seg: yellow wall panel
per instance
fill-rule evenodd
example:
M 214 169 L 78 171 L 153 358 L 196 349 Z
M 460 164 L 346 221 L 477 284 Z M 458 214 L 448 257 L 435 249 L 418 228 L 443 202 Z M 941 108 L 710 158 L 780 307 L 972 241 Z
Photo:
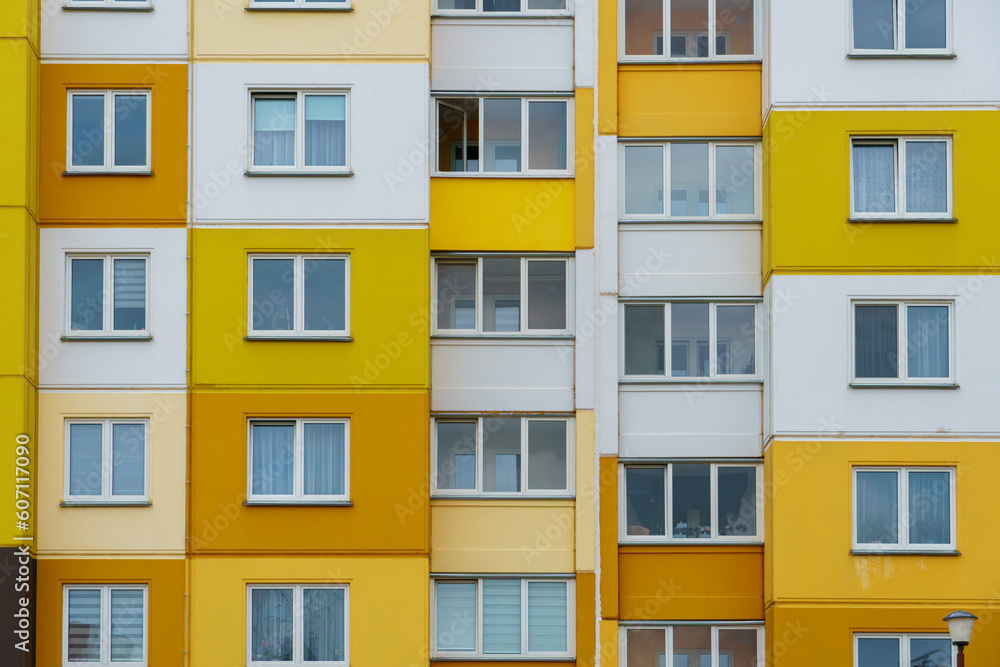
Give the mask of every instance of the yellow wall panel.
M 599 624 L 600 634 L 600 640 L 599 663 L 600 667 L 618 667 L 619 663 L 618 648 L 619 650 L 619 633 L 617 621 L 606 621 L 602 620 Z
M 31 102 L 32 97 L 37 94 L 36 81 L 32 80 L 33 62 L 36 58 L 26 40 L 4 39 L 0 51 L 0 69 L 3 73 L 3 95 L 0 95 L 0 118 L 4 119 L 0 126 L 0 141 L 5 148 L 4 158 L 0 163 L 0 206 L 29 206 L 29 183 L 36 163 L 31 154 L 33 143 L 30 137 L 33 125 L 30 115 L 34 106 Z
M 576 578 L 576 653 L 578 665 L 592 665 L 596 647 L 596 630 L 595 626 L 596 604 L 596 575 L 592 573 L 577 573 Z
M 33 49 L 37 54 L 38 49 L 40 28 L 39 13 L 40 0 L 6 0 L 0 10 L 0 35 L 13 39 L 18 38 L 29 39 Z M 52 11 L 51 7 L 46 10 Z
M 594 248 L 595 175 L 594 162 L 594 90 L 587 88 L 580 88 L 575 91 L 576 129 L 575 148 L 576 152 L 575 169 L 576 221 L 576 247 L 581 248 Z
M 595 416 L 593 410 L 579 410 L 576 414 L 576 454 L 576 571 L 593 572 L 596 568 L 596 502 L 594 449 L 596 445 Z
M 598 76 L 597 80 L 598 108 L 598 127 L 600 135 L 614 135 L 618 133 L 618 57 L 617 36 L 618 0 L 598 0 Z
M 4 305 L 6 326 L 0 327 L 0 375 L 24 376 L 33 382 L 37 382 L 37 254 L 38 234 L 34 221 L 23 207 L 0 208 L 0 264 L 3 268 L 4 279 L 0 284 L 0 298 Z
M 618 457 L 601 457 L 599 461 L 600 473 L 599 501 L 600 505 L 600 588 L 602 619 L 619 619 L 619 593 L 618 528 L 618 487 Z

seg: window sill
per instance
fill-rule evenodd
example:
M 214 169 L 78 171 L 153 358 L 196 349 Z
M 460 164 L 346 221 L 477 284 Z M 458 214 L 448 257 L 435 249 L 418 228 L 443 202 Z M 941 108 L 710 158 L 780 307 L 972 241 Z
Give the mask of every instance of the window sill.
M 339 501 L 335 500 L 326 501 L 316 500 L 301 501 L 283 500 L 272 501 L 258 500 L 249 500 L 242 503 L 245 507 L 306 507 L 321 506 L 344 507 L 354 507 L 353 502 L 348 500 Z
M 956 223 L 959 221 L 955 218 L 939 217 L 876 217 L 868 218 L 850 217 L 847 222 L 855 224 L 880 223 Z
M 492 340 L 511 341 L 541 341 L 548 340 L 569 342 L 575 339 L 575 334 L 522 334 L 518 335 L 500 334 L 496 335 L 492 334 L 456 334 L 434 333 L 430 336 L 432 340 L 467 340 L 488 341 Z
M 728 379 L 692 378 L 639 378 L 628 377 L 624 378 L 619 378 L 619 385 L 653 385 L 657 384 L 668 385 L 732 385 L 736 384 L 755 385 L 759 385 L 763 384 L 762 378 L 754 377 L 745 379 L 739 378 Z
M 710 218 L 660 218 L 644 217 L 642 218 L 619 218 L 619 224 L 637 224 L 641 225 L 658 224 L 669 224 L 673 225 L 690 224 L 754 224 L 758 225 L 762 224 L 762 218 L 726 218 L 722 217 Z
M 764 546 L 764 541 L 758 538 L 750 539 L 739 539 L 735 538 L 727 540 L 704 538 L 685 538 L 665 539 L 661 536 L 655 536 L 648 539 L 637 539 L 619 538 L 619 546 L 661 546 L 665 547 L 706 546 L 714 547 L 737 546 Z
M 244 171 L 244 176 L 249 177 L 331 177 L 335 178 L 340 177 L 350 177 L 354 176 L 354 171 L 272 171 L 250 170 Z M 302 11 L 321 11 L 317 9 L 308 9 Z M 280 11 L 290 11 L 288 9 Z M 265 11 L 271 11 L 270 9 Z
M 869 389 L 878 389 L 882 388 L 899 389 L 942 389 L 949 390 L 958 389 L 961 387 L 956 383 L 925 383 L 909 382 L 877 383 L 859 382 L 855 381 L 850 383 L 850 388 Z
M 432 178 L 465 179 L 571 179 L 575 178 L 573 173 L 561 171 L 554 171 L 552 172 L 434 172 L 431 174 Z
M 155 176 L 153 170 L 145 171 L 124 171 L 116 170 L 74 171 L 66 170 L 61 173 L 62 176 L 67 177 L 94 176 L 149 177 Z M 124 10 L 127 11 L 137 11 L 134 9 Z M 100 8 L 106 10 L 106 8 Z M 113 8 L 111 11 L 115 11 Z
M 762 64 L 762 58 L 755 56 L 734 57 L 727 59 L 691 58 L 667 58 L 660 56 L 619 56 L 618 64 L 623 65 L 690 65 L 694 64 L 701 65 L 723 66 L 737 64 Z
M 95 342 L 96 341 L 121 342 L 147 342 L 153 339 L 152 335 L 136 336 L 112 335 L 61 335 L 60 340 L 64 342 L 81 341 Z
M 486 662 L 490 663 L 503 662 L 563 662 L 575 664 L 575 658 L 567 656 L 554 657 L 552 656 L 541 657 L 531 656 L 517 656 L 506 654 L 491 655 L 481 656 L 430 656 L 430 662 Z
M 354 11 L 354 7 L 348 4 L 347 6 L 338 7 L 336 6 L 321 7 L 311 6 L 249 6 L 245 7 L 245 11 L 294 11 L 317 12 L 350 12 Z
M 151 501 L 61 501 L 59 507 L 148 507 L 152 506 Z
M 896 556 L 903 555 L 926 556 L 960 556 L 962 552 L 952 549 L 932 550 L 928 549 L 920 550 L 902 550 L 900 549 L 886 550 L 851 549 L 850 555 L 860 556 L 875 555 L 889 555 Z
M 152 12 L 154 8 L 151 4 L 147 5 L 131 6 L 130 7 L 124 3 L 120 6 L 107 6 L 65 5 L 62 9 L 68 11 L 115 11 L 138 12 Z
M 265 336 L 249 335 L 244 337 L 244 340 L 250 342 L 256 341 L 269 342 L 279 341 L 288 342 L 354 342 L 353 338 L 349 336 Z
M 571 491 L 565 494 L 553 495 L 537 495 L 525 493 L 493 494 L 474 494 L 466 493 L 444 494 L 438 491 L 432 491 L 430 498 L 435 501 L 446 500 L 469 501 L 522 501 L 535 503 L 541 501 L 571 501 L 575 500 L 575 496 Z
M 536 20 L 566 19 L 567 23 L 575 17 L 573 12 L 557 10 L 526 12 L 477 12 L 473 9 L 463 11 L 432 11 L 431 19 L 481 19 L 488 20 L 503 19 Z
M 849 59 L 857 59 L 861 60 L 870 59 L 954 59 L 958 57 L 954 52 L 926 53 L 891 52 L 883 53 L 850 52 L 845 56 Z

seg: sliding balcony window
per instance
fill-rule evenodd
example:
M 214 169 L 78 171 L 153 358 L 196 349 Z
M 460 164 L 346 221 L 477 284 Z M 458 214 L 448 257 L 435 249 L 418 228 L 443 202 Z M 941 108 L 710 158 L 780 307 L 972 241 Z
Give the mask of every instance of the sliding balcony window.
M 67 255 L 66 312 L 65 336 L 69 338 L 149 338 L 148 310 L 149 300 L 148 255 Z
M 951 54 L 951 0 L 921 0 L 917 2 L 909 2 L 902 0 L 850 0 L 851 24 L 850 33 L 851 55 L 885 56 L 890 55 L 934 56 Z
M 757 3 L 753 0 L 619 0 L 620 12 L 619 28 L 620 60 L 625 61 L 648 61 L 652 60 L 708 62 L 712 61 L 759 60 L 758 49 L 759 20 Z
M 852 385 L 953 385 L 955 381 L 954 318 L 952 301 L 903 301 L 895 302 L 863 301 L 853 303 L 853 362 Z
M 255 419 L 249 421 L 248 484 L 248 502 L 263 503 L 298 503 L 349 502 L 349 422 L 345 419 Z
M 308 584 L 300 585 L 278 584 L 255 584 L 247 587 L 247 667 L 268 667 L 274 665 L 289 667 L 347 667 L 349 663 L 349 587 L 344 585 Z
M 932 137 L 880 138 L 853 138 L 851 144 L 851 218 L 856 219 L 916 219 L 952 219 L 952 159 L 951 136 Z
M 149 499 L 149 425 L 147 420 L 114 419 L 110 420 L 72 420 L 66 422 L 65 447 L 66 457 L 64 498 L 67 503 L 104 504 L 127 503 L 146 503 Z
M 74 90 L 68 92 L 67 134 L 68 140 L 66 169 L 68 173 L 149 173 L 151 169 L 151 92 L 147 90 Z
M 269 254 L 250 256 L 249 261 L 249 338 L 343 338 L 349 335 L 349 313 L 350 277 L 349 255 L 292 255 Z
M 572 0 L 434 0 L 434 14 L 445 16 L 498 16 L 515 15 L 538 16 L 572 16 Z
M 325 175 L 348 174 L 350 170 L 350 99 L 347 91 L 259 91 L 251 93 L 251 146 L 250 173 Z
M 901 468 L 881 467 L 854 468 L 854 551 L 954 551 L 956 547 L 955 516 L 955 468 L 915 467 Z
M 948 634 L 854 634 L 854 667 L 884 667 L 888 665 L 899 666 L 908 665 L 912 667 L 952 667 L 955 663 L 955 653 Z
M 619 628 L 621 649 L 624 653 L 623 667 L 754 667 L 765 664 L 763 642 L 763 625 L 747 625 L 742 623 L 724 625 L 682 625 L 658 627 L 629 627 L 626 623 Z
M 127 585 L 123 584 L 101 585 L 64 585 L 62 634 L 63 666 L 68 667 L 147 667 L 148 589 L 147 585 Z

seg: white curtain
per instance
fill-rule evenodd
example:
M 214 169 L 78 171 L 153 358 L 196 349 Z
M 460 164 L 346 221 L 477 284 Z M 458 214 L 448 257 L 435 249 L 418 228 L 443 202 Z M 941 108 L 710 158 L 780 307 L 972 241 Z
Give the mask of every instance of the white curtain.
M 861 144 L 853 146 L 854 175 L 853 173 L 854 203 L 856 212 L 883 213 L 895 211 L 895 169 L 894 165 L 895 147 L 891 145 L 874 145 Z
M 950 540 L 950 476 L 948 472 L 938 471 L 919 472 L 911 471 L 908 475 L 909 509 L 909 540 L 911 544 L 948 544 Z
M 507 454 L 497 453 L 494 457 L 494 491 L 501 492 L 517 492 L 520 488 L 520 455 L 516 454 Z
M 897 358 L 898 348 L 898 326 L 897 307 L 893 305 L 856 305 L 855 310 L 855 376 L 861 378 L 898 378 Z
M 303 589 L 303 660 L 307 662 L 324 661 L 340 661 L 345 659 L 345 648 L 344 591 L 337 589 Z
M 252 454 L 252 490 L 255 495 L 289 495 L 293 494 L 294 434 L 294 426 L 281 424 L 255 424 L 252 428 L 253 449 Z
M 140 662 L 143 658 L 143 649 L 144 591 L 137 589 L 123 589 L 119 590 L 111 590 L 110 612 L 111 630 L 111 662 L 128 661 Z
M 517 579 L 483 580 L 483 652 L 491 654 L 519 654 L 521 650 L 521 581 Z
M 436 586 L 436 639 L 437 649 L 443 651 L 474 651 L 476 647 L 476 582 L 438 582 Z
M 345 425 L 340 423 L 305 423 L 303 427 L 304 447 L 304 458 L 303 462 L 305 495 L 343 495 L 345 491 Z
M 857 542 L 873 544 L 898 544 L 898 484 L 897 473 L 889 471 L 863 471 L 856 474 L 857 496 L 856 520 L 857 526 Z
M 922 212 L 937 213 L 947 212 L 947 144 L 944 142 L 906 141 L 906 204 L 907 212 L 914 213 Z
M 295 99 L 285 99 L 259 98 L 254 100 L 254 158 L 253 162 L 255 166 L 294 166 L 294 143 Z
M 305 100 L 305 166 L 344 166 L 346 162 L 346 97 L 337 95 L 306 95 Z
M 293 589 L 252 589 L 251 594 L 251 659 L 258 661 L 291 661 L 293 657 Z
M 534 652 L 563 652 L 567 650 L 567 584 L 563 582 L 528 582 L 528 650 Z
M 947 378 L 949 374 L 949 343 L 948 310 L 947 306 L 907 306 L 907 351 L 908 355 L 907 376 L 913 378 Z

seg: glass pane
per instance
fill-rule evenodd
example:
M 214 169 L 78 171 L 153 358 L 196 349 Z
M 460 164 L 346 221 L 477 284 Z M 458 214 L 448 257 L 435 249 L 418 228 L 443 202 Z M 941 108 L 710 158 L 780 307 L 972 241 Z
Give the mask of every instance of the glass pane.
M 952 650 L 950 640 L 947 636 L 940 638 L 910 638 L 910 667 L 952 667 Z
M 478 152 L 479 98 L 458 98 L 439 101 L 438 107 L 438 170 L 444 172 L 479 172 Z M 475 8 L 473 2 L 469 9 Z
M 566 328 L 566 262 L 562 260 L 532 260 L 527 263 L 528 283 L 528 329 L 541 330 L 562 330 Z
M 101 591 L 97 589 L 70 589 L 68 595 L 67 661 L 72 662 L 100 662 L 101 607 Z
M 858 660 L 857 667 L 900 667 L 899 648 L 899 640 L 895 638 L 858 638 Z
M 344 331 L 346 326 L 346 259 L 319 259 L 307 257 L 303 261 L 304 287 L 304 323 L 306 331 Z
M 898 378 L 897 363 L 898 358 L 897 313 L 897 305 L 855 305 L 855 375 L 859 378 Z
M 565 490 L 567 486 L 567 422 L 560 420 L 528 420 L 528 489 L 533 490 Z
M 947 192 L 947 143 L 942 141 L 907 141 L 906 146 L 906 212 L 911 213 L 927 212 L 934 213 L 944 213 L 948 211 Z
M 755 371 L 755 306 L 748 305 L 738 306 L 717 306 L 716 311 L 717 337 L 717 373 L 721 375 L 753 375 Z
M 517 172 L 521 170 L 521 99 L 486 99 L 484 103 L 484 172 Z
M 437 263 L 437 328 L 442 329 L 474 330 L 476 326 L 475 308 L 476 290 L 476 263 Z
M 704 217 L 709 215 L 708 196 L 709 188 L 708 143 L 675 143 L 670 146 L 671 207 L 670 216 Z
M 342 95 L 305 95 L 305 166 L 346 166 L 346 97 Z
M 520 0 L 483 0 L 483 12 L 516 12 L 520 10 Z
M 294 96 L 285 98 L 254 98 L 254 126 L 253 165 L 258 166 L 294 166 L 294 134 L 296 101 Z
M 71 264 L 71 329 L 75 331 L 101 331 L 103 327 L 103 306 L 104 302 L 103 281 L 104 264 L 102 259 L 72 259 Z
M 625 146 L 624 151 L 624 185 L 625 213 L 629 215 L 639 215 L 643 214 L 658 215 L 663 214 L 663 148 L 658 146 Z
M 898 484 L 897 473 L 892 471 L 860 471 L 856 473 L 857 497 L 856 519 L 857 531 L 857 543 L 862 544 L 898 544 Z
M 624 9 L 624 17 L 625 51 L 626 55 L 648 56 L 653 55 L 663 55 L 663 0 L 625 0 Z
M 100 166 L 105 164 L 105 128 L 104 95 L 72 95 L 72 166 Z
M 145 424 L 112 424 L 112 495 L 141 496 L 145 494 Z
M 345 423 L 304 423 L 303 428 L 303 453 L 304 495 L 343 495 L 345 491 Z
M 485 492 L 516 492 L 521 490 L 521 475 L 520 471 L 521 455 L 521 418 L 493 418 L 483 420 L 483 455 L 484 459 L 483 488 Z
M 708 57 L 708 23 L 709 19 L 708 0 L 676 0 L 671 3 L 670 20 L 672 44 L 671 56 L 678 57 Z M 684 40 L 684 46 L 680 47 L 680 40 Z
M 945 471 L 912 471 L 908 473 L 909 537 L 910 544 L 950 544 L 951 495 L 950 474 Z
M 711 537 L 710 464 L 673 464 L 671 468 L 672 472 L 672 508 L 673 520 L 672 537 L 677 538 L 704 539 Z
M 437 0 L 437 6 L 439 10 L 475 10 L 475 0 Z
M 716 216 L 735 215 L 752 215 L 755 211 L 754 201 L 755 179 L 754 148 L 750 146 L 718 146 L 716 150 Z
M 753 0 L 716 0 L 716 55 L 753 55 L 755 51 L 754 32 L 754 25 L 755 17 Z
M 256 331 L 290 331 L 294 329 L 294 260 L 290 258 L 284 259 L 263 259 L 257 258 L 252 260 L 253 276 L 253 303 L 252 328 Z
M 636 306 L 625 306 L 625 375 L 662 375 L 664 371 L 664 307 L 660 305 Z
M 252 429 L 252 490 L 253 494 L 274 495 L 291 495 L 293 491 L 294 451 L 294 424 L 253 424 Z
M 922 0 L 918 2 L 906 2 L 904 14 L 905 32 L 905 48 L 910 49 L 947 49 L 947 0 Z
M 567 648 L 567 584 L 563 582 L 536 582 L 528 581 L 528 650 L 532 652 L 565 652 Z
M 517 579 L 508 580 L 483 580 L 483 652 L 489 654 L 521 654 L 521 581 Z
M 69 493 L 73 496 L 101 496 L 102 490 L 102 424 L 71 424 L 69 428 L 70 437 L 69 470 Z
M 483 330 L 489 332 L 520 332 L 520 268 L 521 260 L 517 258 L 484 258 L 483 263 L 483 285 L 484 315 Z
M 118 590 L 112 589 L 110 593 L 111 597 L 111 662 L 141 662 L 143 659 L 144 591 L 135 589 Z
M 718 632 L 719 642 L 719 667 L 758 667 L 757 629 L 732 629 L 720 628 Z
M 527 0 L 527 9 L 532 10 L 566 10 L 566 0 Z
M 711 667 L 711 628 L 707 626 L 674 626 L 673 631 L 673 639 L 674 667 Z
M 437 422 L 438 479 L 437 484 L 439 489 L 462 489 L 475 490 L 476 467 L 475 463 L 476 451 L 476 422 Z
M 438 651 L 476 651 L 476 582 L 436 582 L 436 642 Z
M 665 535 L 665 474 L 663 468 L 626 468 L 626 530 L 628 535 Z
M 114 287 L 113 310 L 113 330 L 118 331 L 140 331 L 146 329 L 146 259 L 114 259 L 113 264 Z
M 147 109 L 148 99 L 146 95 L 115 95 L 114 156 L 114 165 L 119 166 L 145 166 L 147 162 L 146 146 L 147 142 Z
M 718 467 L 718 517 L 719 535 L 728 536 L 747 537 L 756 535 L 756 468 L 752 466 L 727 467 Z
M 894 0 L 853 0 L 853 33 L 855 49 L 893 49 L 895 28 L 894 19 Z
M 303 589 L 303 660 L 307 662 L 330 661 L 340 661 L 345 659 L 345 591 L 340 589 Z
M 626 629 L 626 647 L 627 655 L 626 664 L 630 666 L 666 667 L 665 655 L 666 651 L 666 633 L 664 629 Z
M 947 378 L 949 374 L 949 339 L 948 306 L 907 306 L 907 375 L 911 378 Z
M 562 101 L 552 101 L 536 102 L 529 102 L 529 133 L 528 142 L 529 148 L 528 163 L 529 169 L 540 170 L 565 170 L 567 166 L 567 128 L 566 123 L 567 103 Z
M 709 304 L 702 302 L 676 303 L 670 305 L 671 311 L 672 377 L 707 377 L 709 373 Z
M 853 146 L 853 194 L 855 211 L 863 213 L 891 213 L 896 210 L 895 197 L 895 145 L 879 145 L 859 144 Z
M 251 589 L 251 659 L 255 661 L 291 661 L 293 657 L 293 591 L 289 589 Z

